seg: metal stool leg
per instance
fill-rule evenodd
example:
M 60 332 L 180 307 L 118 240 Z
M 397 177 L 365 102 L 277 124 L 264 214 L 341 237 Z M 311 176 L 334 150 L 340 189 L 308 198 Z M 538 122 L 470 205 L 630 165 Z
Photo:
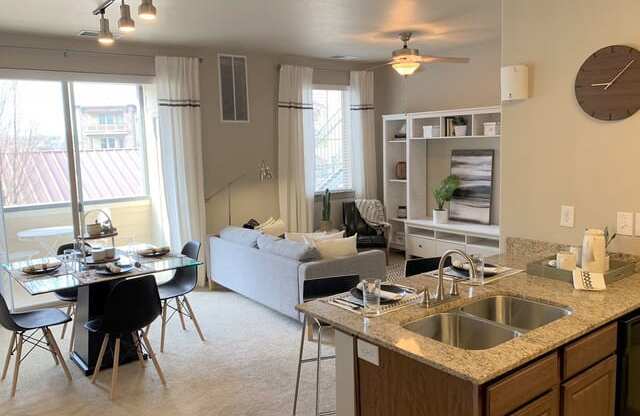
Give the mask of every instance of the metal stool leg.
M 301 334 L 300 347 L 298 364 L 297 369 L 297 374 L 295 392 L 294 398 L 293 411 L 292 415 L 295 416 L 296 414 L 298 397 L 301 372 L 302 362 L 304 343 L 304 338 L 306 327 L 307 321 L 306 314 L 304 317 Z
M 320 374 L 321 366 L 320 368 L 321 360 L 322 330 L 322 325 L 314 317 L 314 320 L 318 326 L 317 356 L 316 359 L 317 360 L 316 367 L 316 416 L 320 415 L 319 407 L 320 385 Z

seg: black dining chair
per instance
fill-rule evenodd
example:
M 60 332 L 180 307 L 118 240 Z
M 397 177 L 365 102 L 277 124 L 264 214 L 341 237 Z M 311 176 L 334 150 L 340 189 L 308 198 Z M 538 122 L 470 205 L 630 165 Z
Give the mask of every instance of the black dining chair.
M 418 258 L 406 260 L 405 267 L 405 277 L 408 277 L 432 271 L 438 269 L 439 264 L 441 257 L 434 257 L 432 258 Z M 451 264 L 451 259 L 449 256 L 445 261 L 444 267 L 449 267 Z
M 73 319 L 76 314 L 76 308 L 78 297 L 78 287 L 75 288 L 63 289 L 52 292 L 59 300 L 68 304 L 66 313 L 72 318 L 71 327 L 72 327 L 71 331 L 69 347 L 69 352 L 73 351 L 75 339 L 75 319 Z M 64 255 L 64 251 L 76 248 L 76 243 L 66 243 L 57 248 L 57 256 Z M 65 323 L 62 330 L 60 339 L 64 339 L 67 327 L 67 323 Z M 85 247 L 92 248 L 89 244 L 85 242 Z
M 300 384 L 300 380 L 302 364 L 309 363 L 316 363 L 316 377 L 315 406 L 316 416 L 323 414 L 335 414 L 335 412 L 320 412 L 319 408 L 320 400 L 320 367 L 321 361 L 335 359 L 335 355 L 327 356 L 322 356 L 322 349 L 321 351 L 323 330 L 329 329 L 330 325 L 313 317 L 308 318 L 305 314 L 302 327 L 297 374 L 292 415 L 296 416 Z M 305 280 L 303 287 L 303 301 L 308 302 L 320 298 L 336 295 L 348 291 L 353 288 L 359 283 L 360 279 L 359 275 L 345 275 Z M 304 336 L 309 322 L 316 327 L 318 332 L 316 357 L 311 358 L 303 358 L 305 336 Z
M 68 380 L 71 381 L 71 376 L 62 354 L 49 327 L 67 323 L 72 319 L 63 312 L 55 308 L 43 309 L 19 313 L 11 313 L 3 297 L 0 294 L 0 325 L 11 332 L 10 342 L 0 380 L 5 380 L 11 358 L 15 354 L 15 360 L 11 393 L 11 397 L 15 397 L 18 377 L 21 364 L 33 349 L 37 347 L 49 351 L 52 355 L 56 365 L 60 364 Z M 23 348 L 25 344 L 31 344 L 31 349 L 23 356 Z M 42 332 L 42 336 L 37 336 L 38 332 Z
M 194 290 L 197 284 L 197 267 L 186 267 L 177 269 L 173 277 L 168 281 L 159 285 L 158 288 L 162 304 L 161 327 L 161 334 L 160 351 L 164 353 L 166 326 L 170 319 L 177 313 L 181 322 L 182 329 L 186 331 L 185 318 L 186 317 L 191 319 L 201 340 L 205 341 L 204 337 L 196 317 L 186 295 Z M 186 256 L 197 261 L 201 246 L 200 241 L 193 240 L 186 243 L 183 248 L 181 253 Z M 171 300 L 175 300 L 175 307 L 170 304 Z M 173 310 L 167 319 L 168 309 Z
M 121 338 L 131 336 L 134 344 L 129 346 L 136 350 L 140 363 L 144 368 L 144 351 L 146 350 L 155 367 L 162 384 L 166 385 L 165 379 L 154 352 L 146 335 L 142 330 L 157 318 L 162 310 L 156 282 L 153 274 L 141 277 L 121 281 L 115 284 L 109 293 L 105 302 L 104 314 L 99 318 L 88 321 L 84 326 L 88 331 L 104 335 L 96 364 L 91 380 L 94 384 L 100 371 L 105 353 L 111 337 L 115 337 L 113 356 L 111 391 L 111 399 L 114 399 L 117 389 L 121 343 Z

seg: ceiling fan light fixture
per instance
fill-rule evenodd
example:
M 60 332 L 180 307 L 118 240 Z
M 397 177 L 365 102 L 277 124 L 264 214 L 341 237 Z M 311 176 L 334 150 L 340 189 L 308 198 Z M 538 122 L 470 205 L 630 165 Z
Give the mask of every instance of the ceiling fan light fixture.
M 119 31 L 124 32 L 131 32 L 135 31 L 135 21 L 131 18 L 130 7 L 129 5 L 125 4 L 124 0 L 123 0 L 120 8 L 121 16 L 118 21 L 118 25 Z
M 156 8 L 153 4 L 153 0 L 143 0 L 138 9 L 138 15 L 141 19 L 148 20 L 155 20 L 157 17 L 157 12 Z
M 114 38 L 109 28 L 109 20 L 104 17 L 104 12 L 102 10 L 100 20 L 100 29 L 98 35 L 98 42 L 103 45 L 112 45 L 114 42 Z
M 420 68 L 420 63 L 416 62 L 408 62 L 399 62 L 392 64 L 393 69 L 399 74 L 403 76 L 408 76 L 413 74 Z

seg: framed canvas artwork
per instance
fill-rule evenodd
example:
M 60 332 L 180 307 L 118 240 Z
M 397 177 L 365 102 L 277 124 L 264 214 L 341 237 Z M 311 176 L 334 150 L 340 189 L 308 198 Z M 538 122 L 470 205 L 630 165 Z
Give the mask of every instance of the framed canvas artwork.
M 460 180 L 460 185 L 454 194 L 449 206 L 449 217 L 453 220 L 486 224 L 490 224 L 491 220 L 493 173 L 494 150 L 453 150 L 451 154 L 451 174 L 457 176 Z

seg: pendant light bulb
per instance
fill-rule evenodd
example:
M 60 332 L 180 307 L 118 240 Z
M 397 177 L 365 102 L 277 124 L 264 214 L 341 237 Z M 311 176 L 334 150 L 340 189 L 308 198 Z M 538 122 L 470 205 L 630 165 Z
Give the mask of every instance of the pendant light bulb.
M 118 25 L 119 31 L 124 32 L 131 32 L 135 31 L 135 21 L 131 18 L 130 7 L 129 5 L 125 4 L 124 0 L 122 0 L 122 3 L 120 7 L 121 16 L 118 21 Z
M 103 45 L 111 45 L 115 42 L 112 34 L 109 28 L 109 20 L 104 17 L 104 10 L 102 10 L 100 14 L 100 28 L 98 36 L 98 42 Z
M 148 20 L 155 20 L 157 17 L 157 12 L 156 8 L 153 4 L 153 0 L 142 0 L 142 1 L 138 9 L 138 15 L 141 19 Z

